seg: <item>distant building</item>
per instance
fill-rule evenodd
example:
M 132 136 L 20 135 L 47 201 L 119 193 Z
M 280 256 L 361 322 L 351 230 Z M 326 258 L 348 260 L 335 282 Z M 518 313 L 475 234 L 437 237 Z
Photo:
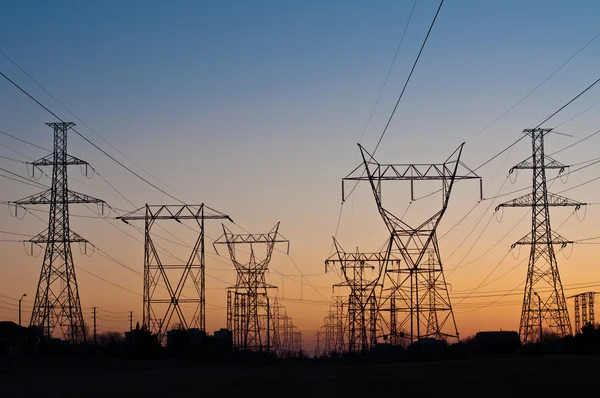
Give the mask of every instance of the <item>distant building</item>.
M 447 345 L 447 341 L 434 338 L 426 338 L 422 337 L 408 347 L 409 352 L 425 354 L 434 354 L 443 352 Z
M 477 333 L 474 340 L 477 351 L 489 354 L 509 354 L 517 352 L 521 346 L 519 335 L 516 331 L 483 331 Z
M 229 330 L 225 328 L 221 328 L 220 330 L 214 332 L 214 337 L 217 342 L 222 343 L 228 343 L 232 338 L 232 332 Z
M 37 351 L 38 345 L 37 333 L 35 328 L 30 328 L 22 327 L 11 321 L 0 321 L 0 357 L 9 358 L 17 358 L 33 354 Z
M 185 352 L 190 353 L 196 353 L 201 352 L 204 350 L 206 343 L 206 333 L 196 328 L 192 328 L 188 329 L 175 329 L 167 331 L 166 336 L 166 341 L 168 350 L 174 353 L 181 353 Z

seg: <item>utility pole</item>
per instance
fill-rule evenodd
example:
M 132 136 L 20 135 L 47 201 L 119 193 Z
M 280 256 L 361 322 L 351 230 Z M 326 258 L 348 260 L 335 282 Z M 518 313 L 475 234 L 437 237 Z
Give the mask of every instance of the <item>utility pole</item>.
M 133 311 L 129 311 L 129 327 L 131 333 L 133 329 Z
M 320 351 L 320 336 L 321 332 L 318 330 L 316 333 L 316 339 L 315 352 L 315 356 L 318 357 L 319 357 Z
M 23 298 L 27 296 L 27 294 L 23 294 L 19 300 L 18 303 L 19 323 L 18 323 L 20 327 L 21 325 L 21 303 L 23 299 Z
M 97 307 L 92 307 L 93 309 L 93 341 L 94 347 L 97 343 Z
M 32 163 L 33 168 L 52 166 L 51 188 L 11 203 L 17 207 L 32 205 L 50 205 L 48 224 L 48 228 L 28 241 L 38 245 L 46 244 L 45 252 L 30 323 L 41 329 L 43 336 L 50 339 L 56 326 L 60 328 L 64 338 L 72 343 L 85 343 L 84 323 L 71 248 L 71 243 L 80 243 L 86 248 L 89 242 L 71 230 L 69 224 L 69 203 L 105 205 L 104 201 L 68 189 L 67 166 L 78 165 L 87 171 L 89 163 L 67 154 L 67 131 L 75 125 L 71 122 L 45 123 L 54 130 L 54 147 L 52 153 Z
M 541 323 L 536 322 L 536 310 L 532 298 L 535 291 L 542 293 L 545 297 L 540 299 L 541 305 L 540 318 L 546 322 L 549 332 L 554 333 L 561 337 L 573 334 L 554 249 L 555 244 L 563 246 L 574 243 L 566 239 L 551 229 L 549 207 L 554 206 L 564 207 L 569 206 L 577 209 L 585 204 L 548 192 L 547 188 L 546 169 L 558 169 L 560 174 L 567 167 L 546 155 L 544 151 L 544 138 L 552 129 L 535 128 L 522 131 L 531 137 L 532 143 L 532 156 L 513 167 L 510 171 L 528 169 L 532 170 L 533 180 L 531 193 L 499 205 L 496 210 L 502 207 L 531 207 L 531 232 L 511 246 L 530 245 L 530 252 L 519 331 L 522 343 L 534 342 L 537 328 L 542 328 Z

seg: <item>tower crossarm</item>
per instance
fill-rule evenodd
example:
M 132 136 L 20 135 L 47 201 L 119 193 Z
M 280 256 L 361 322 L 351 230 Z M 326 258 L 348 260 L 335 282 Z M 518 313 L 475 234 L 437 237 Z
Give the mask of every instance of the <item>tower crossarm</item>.
M 546 245 L 553 244 L 558 245 L 565 246 L 569 244 L 573 244 L 575 242 L 566 239 L 559 234 L 553 231 L 550 231 L 550 240 L 546 235 L 542 238 L 533 239 L 531 232 L 516 242 L 510 247 L 514 248 L 518 245 L 530 245 L 534 244 L 541 245 Z
M 544 161 L 544 169 L 559 169 L 561 173 L 568 166 L 561 163 L 548 156 L 545 156 Z M 515 170 L 526 169 L 534 169 L 534 167 L 540 167 L 538 166 L 534 166 L 533 161 L 533 157 L 531 157 L 512 167 L 509 172 L 511 173 Z
M 372 178 L 382 181 L 416 181 L 447 180 L 453 178 L 453 167 L 447 163 L 439 164 L 381 164 L 367 161 L 367 165 L 370 169 L 372 173 Z M 359 166 L 343 179 L 343 181 L 369 181 L 369 177 L 364 175 L 357 174 L 356 172 L 364 168 Z M 468 179 L 480 179 L 480 177 L 460 162 L 460 165 L 466 169 L 463 174 L 457 174 L 454 178 L 455 180 Z
M 49 189 L 10 203 L 17 205 L 37 205 L 59 203 L 64 204 L 68 203 L 69 204 L 106 204 L 106 202 L 100 199 L 84 194 L 79 193 L 68 189 L 66 201 L 63 201 L 59 198 L 53 199 L 51 189 Z
M 380 252 L 378 253 L 339 253 L 335 253 L 326 260 L 324 264 L 328 265 L 331 263 L 339 262 L 343 263 L 350 262 L 366 263 L 377 262 L 385 262 L 390 260 L 388 252 Z M 400 261 L 399 259 L 396 260 Z
M 58 236 L 49 237 L 47 228 L 46 230 L 36 235 L 30 239 L 24 242 L 28 242 L 38 244 L 53 242 L 60 242 L 83 243 L 90 244 L 86 239 L 82 237 L 78 234 L 71 230 L 69 230 L 69 235 L 67 238 Z
M 464 144 L 461 144 L 443 163 L 419 164 L 381 164 L 359 144 L 359 148 L 364 162 L 342 179 L 342 200 L 346 200 L 345 183 L 353 180 L 356 184 L 361 181 L 369 181 L 379 212 L 391 233 L 400 230 L 410 230 L 414 229 L 384 207 L 382 196 L 382 182 L 389 181 L 410 181 L 410 195 L 411 201 L 415 201 L 414 188 L 414 183 L 421 181 L 438 181 L 442 187 L 433 193 L 441 192 L 442 204 L 441 210 L 421 225 L 432 229 L 436 228 L 447 207 L 452 188 L 455 182 L 459 180 L 469 180 L 478 179 L 480 183 L 480 199 L 482 195 L 482 185 L 480 177 L 460 160 Z
M 177 221 L 184 220 L 193 220 L 226 219 L 233 222 L 230 216 L 213 209 L 203 204 L 198 205 L 148 205 L 115 218 L 124 222 L 140 220 L 173 220 Z
M 501 204 L 496 207 L 496 211 L 503 207 L 534 207 L 555 206 L 573 206 L 577 208 L 577 209 L 586 204 L 587 203 L 578 202 L 562 196 L 555 194 L 551 193 L 547 193 L 547 201 L 534 200 L 533 194 L 530 193 Z
M 380 191 L 380 183 L 386 181 L 409 181 L 412 183 L 416 181 L 441 181 L 445 182 L 450 181 L 455 182 L 459 180 L 478 179 L 481 181 L 481 177 L 463 163 L 460 159 L 460 155 L 462 148 L 462 144 L 444 163 L 421 164 L 397 163 L 384 164 L 379 162 L 359 144 L 359 146 L 363 159 L 363 163 L 351 171 L 347 176 L 342 179 L 342 196 L 345 201 L 345 182 L 350 181 L 367 181 L 377 184 L 377 190 Z M 414 199 L 413 191 L 411 186 L 411 199 Z M 445 184 L 446 189 L 449 190 L 450 184 Z
M 266 244 L 269 252 L 271 252 L 275 244 L 280 243 L 286 243 L 287 245 L 286 253 L 289 253 L 289 241 L 278 232 L 279 225 L 279 221 L 272 230 L 267 233 L 249 234 L 234 234 L 223 225 L 223 234 L 213 242 L 213 246 L 217 252 L 216 245 L 225 244 L 229 246 L 230 252 L 236 244 Z
M 30 163 L 31 165 L 40 167 L 42 166 L 65 165 L 83 165 L 87 166 L 88 162 L 82 160 L 71 155 L 65 154 L 65 161 L 61 162 L 57 162 L 55 158 L 53 153 L 49 153 L 51 154 L 45 156 L 40 159 Z

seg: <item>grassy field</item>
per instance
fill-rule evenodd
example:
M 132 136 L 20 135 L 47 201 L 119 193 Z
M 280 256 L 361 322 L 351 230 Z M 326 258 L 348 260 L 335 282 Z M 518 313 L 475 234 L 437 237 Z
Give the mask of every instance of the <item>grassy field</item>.
M 422 396 L 478 396 L 509 397 L 566 396 L 583 395 L 585 390 L 597 394 L 600 374 L 600 356 L 544 356 L 534 357 L 491 358 L 454 361 L 409 362 L 389 364 L 314 364 L 310 359 L 302 363 L 274 365 L 227 364 L 205 365 L 184 361 L 70 360 L 14 361 L 0 363 L 0 397 L 233 397 L 348 397 L 401 396 L 406 394 Z

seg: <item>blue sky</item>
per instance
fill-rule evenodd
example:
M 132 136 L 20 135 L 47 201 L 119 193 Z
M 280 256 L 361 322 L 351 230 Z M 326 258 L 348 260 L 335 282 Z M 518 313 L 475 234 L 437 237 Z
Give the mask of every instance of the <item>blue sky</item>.
M 269 230 L 269 222 L 283 221 L 280 231 L 292 241 L 292 250 L 308 273 L 320 272 L 339 215 L 340 181 L 356 164 L 356 145 L 367 123 L 414 2 L 409 1 L 111 1 L 5 2 L 0 17 L 0 48 L 102 136 L 157 177 L 185 195 L 234 215 L 247 228 Z M 377 154 L 385 161 L 436 162 L 444 159 L 462 142 L 467 140 L 523 97 L 598 33 L 598 1 L 447 1 L 444 5 L 401 104 Z M 542 119 L 599 77 L 600 65 L 599 38 L 516 109 L 465 145 L 464 160 L 474 167 L 519 137 L 521 130 Z M 374 148 L 437 8 L 437 1 L 419 0 L 382 98 L 362 142 L 369 149 Z M 50 130 L 39 121 L 52 121 L 45 112 L 21 97 L 4 80 L 0 83 L 0 128 L 47 147 L 51 145 Z M 386 236 L 366 187 L 346 209 L 341 226 L 344 246 L 373 250 Z M 172 201 L 134 178 L 73 134 L 69 151 L 87 161 L 137 204 Z M 528 156 L 529 144 L 525 143 L 481 173 L 491 194 L 495 193 L 511 165 Z M 107 247 L 115 244 L 117 253 L 132 264 L 142 264 L 137 242 L 119 245 L 111 241 L 110 230 L 81 223 L 79 230 Z M 63 117 L 72 117 L 1 55 L 0 69 Z M 560 129 L 581 137 L 598 129 L 597 112 L 589 112 Z M 477 200 L 477 187 L 457 189 L 456 211 L 448 213 L 449 220 L 458 220 Z M 555 118 L 558 124 L 600 100 L 597 88 Z M 598 143 L 591 142 L 561 155 L 564 162 L 595 157 Z M 3 180 L 2 200 L 12 200 L 36 190 Z M 36 233 L 44 223 L 17 222 L 4 216 L 2 220 L 21 232 Z M 0 137 L 0 141 L 36 159 L 45 153 Z M 22 275 L 24 287 L 36 283 L 38 260 L 23 260 L 35 265 Z M 131 166 L 84 126 L 77 121 L 80 131 Z M 573 142 L 557 135 L 550 142 L 558 148 Z M 131 207 L 123 200 L 108 196 L 107 200 L 117 208 Z M 100 197 L 106 194 L 75 184 L 74 188 Z M 478 282 L 468 278 L 454 282 L 468 289 Z M 576 192 L 584 201 L 595 192 L 593 188 Z M 22 249 L 3 248 L 18 260 Z M 91 185 L 110 191 L 100 180 L 91 180 Z M 105 267 L 98 273 L 111 278 L 113 271 Z M 131 279 L 131 286 L 141 291 L 141 283 Z M 492 242 L 500 231 L 483 236 Z M 12 163 L 1 165 L 24 173 Z M 314 283 L 329 284 L 329 278 Z M 529 177 L 519 180 L 525 187 Z

